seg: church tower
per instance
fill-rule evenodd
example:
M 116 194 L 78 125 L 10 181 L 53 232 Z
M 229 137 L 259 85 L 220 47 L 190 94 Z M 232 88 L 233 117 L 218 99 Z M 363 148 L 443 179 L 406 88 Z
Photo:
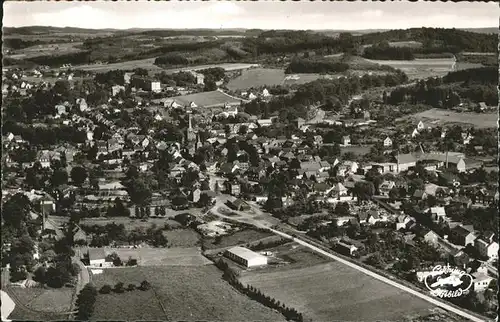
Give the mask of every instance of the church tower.
M 192 142 L 196 140 L 196 134 L 192 127 L 191 116 L 191 114 L 188 114 L 188 128 L 186 132 L 186 143 Z

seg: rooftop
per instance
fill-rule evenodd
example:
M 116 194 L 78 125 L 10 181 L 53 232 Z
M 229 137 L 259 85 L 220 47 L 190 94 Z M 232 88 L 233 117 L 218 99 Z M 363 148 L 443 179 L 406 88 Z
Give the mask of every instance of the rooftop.
M 264 258 L 266 257 L 262 255 L 252 251 L 246 248 L 238 246 L 226 250 L 229 252 L 241 258 L 248 260 L 256 258 Z

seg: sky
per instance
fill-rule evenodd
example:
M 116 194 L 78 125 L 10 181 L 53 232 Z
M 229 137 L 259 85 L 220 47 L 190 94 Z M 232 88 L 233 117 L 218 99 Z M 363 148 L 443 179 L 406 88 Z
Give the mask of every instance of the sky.
M 91 28 L 95 29 L 110 28 L 122 29 L 135 28 L 168 28 L 177 29 L 210 28 L 308 29 L 352 30 L 375 29 L 402 29 L 418 27 L 469 28 L 494 27 L 499 25 L 500 8 L 498 4 L 493 2 L 391 2 L 330 2 L 316 1 L 312 2 L 272 1 L 245 2 L 237 1 L 181 1 L 160 1 L 150 2 L 141 1 L 129 2 L 119 2 L 99 1 L 93 2 L 3 1 L 3 26 L 14 27 L 35 25 L 43 26 Z

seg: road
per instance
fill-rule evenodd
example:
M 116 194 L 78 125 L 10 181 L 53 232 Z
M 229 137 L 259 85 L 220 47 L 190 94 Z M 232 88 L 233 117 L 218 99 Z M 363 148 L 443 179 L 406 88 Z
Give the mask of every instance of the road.
M 399 283 L 353 263 L 333 254 L 311 244 L 303 240 L 272 228 L 274 225 L 268 221 L 269 218 L 253 204 L 249 202 L 254 214 L 247 216 L 242 212 L 236 212 L 241 216 L 227 216 L 219 212 L 219 210 L 224 204 L 217 199 L 217 204 L 212 208 L 211 212 L 221 217 L 253 225 L 259 228 L 266 228 L 268 229 L 277 235 L 290 239 L 314 251 L 350 267 L 370 276 L 392 286 L 418 297 L 441 308 L 449 311 L 472 321 L 481 322 L 486 320 L 479 318 L 436 299 L 435 297 L 424 294 L 403 285 Z
M 70 311 L 72 311 L 76 310 L 76 300 L 80 292 L 90 281 L 90 276 L 88 270 L 77 255 L 72 258 L 72 262 L 77 264 L 80 268 L 80 270 L 77 283 L 75 287 L 75 291 L 73 295 L 72 302 L 70 309 Z

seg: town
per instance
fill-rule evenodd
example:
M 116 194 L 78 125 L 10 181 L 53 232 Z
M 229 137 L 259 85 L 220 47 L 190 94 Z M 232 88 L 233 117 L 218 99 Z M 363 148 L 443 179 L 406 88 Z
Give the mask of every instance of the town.
M 2 287 L 15 307 L 7 318 L 11 320 L 98 319 L 122 320 L 149 319 L 304 321 L 346 320 L 449 321 L 495 319 L 497 308 L 498 224 L 497 105 L 496 91 L 498 65 L 449 70 L 444 73 L 411 79 L 404 71 L 390 67 L 385 72 L 324 74 L 310 81 L 299 82 L 315 65 L 306 61 L 320 54 L 306 50 L 295 53 L 280 52 L 273 64 L 286 64 L 292 72 L 282 82 L 241 85 L 242 77 L 265 69 L 269 62 L 218 64 L 157 70 L 155 66 L 180 65 L 173 55 L 157 58 L 153 69 L 104 61 L 83 67 L 76 63 L 2 67 Z M 469 289 L 461 296 L 446 298 L 433 297 L 427 285 L 437 282 L 432 269 L 439 265 L 453 267 L 471 277 Z M 342 53 L 342 63 L 350 70 L 356 55 Z

